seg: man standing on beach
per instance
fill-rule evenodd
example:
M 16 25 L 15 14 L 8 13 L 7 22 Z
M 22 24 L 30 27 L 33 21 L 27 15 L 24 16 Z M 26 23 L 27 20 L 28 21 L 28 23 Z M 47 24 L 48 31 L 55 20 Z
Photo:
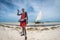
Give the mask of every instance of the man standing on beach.
M 23 13 L 19 14 L 19 9 L 17 15 L 20 16 L 21 14 L 21 17 L 19 21 L 20 23 L 20 27 L 22 28 L 22 32 L 21 36 L 25 36 L 24 35 L 26 36 L 26 26 L 28 22 L 28 19 L 27 12 L 25 12 L 24 8 L 22 8 L 22 12 Z

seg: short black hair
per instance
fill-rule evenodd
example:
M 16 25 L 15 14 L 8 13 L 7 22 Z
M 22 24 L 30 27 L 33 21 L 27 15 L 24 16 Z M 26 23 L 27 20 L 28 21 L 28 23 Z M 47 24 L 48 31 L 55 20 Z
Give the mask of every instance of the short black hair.
M 24 9 L 25 8 L 22 8 L 22 12 Z

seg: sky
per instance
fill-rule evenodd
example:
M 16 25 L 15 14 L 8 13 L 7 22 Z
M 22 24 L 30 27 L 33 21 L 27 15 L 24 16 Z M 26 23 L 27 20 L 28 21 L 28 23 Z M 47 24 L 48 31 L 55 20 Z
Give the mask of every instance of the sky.
M 41 20 L 38 20 L 43 22 L 48 21 L 60 21 L 60 0 L 0 0 L 0 22 L 18 22 L 18 21 L 20 18 L 20 16 L 17 16 L 17 9 L 19 9 L 21 14 L 21 10 L 23 8 L 25 8 L 26 13 L 27 11 L 28 17 L 28 21 L 30 22 L 34 22 L 36 20 L 37 16 L 40 12 L 42 13 L 42 17 Z M 39 18 L 40 18 L 40 17 L 39 16 Z

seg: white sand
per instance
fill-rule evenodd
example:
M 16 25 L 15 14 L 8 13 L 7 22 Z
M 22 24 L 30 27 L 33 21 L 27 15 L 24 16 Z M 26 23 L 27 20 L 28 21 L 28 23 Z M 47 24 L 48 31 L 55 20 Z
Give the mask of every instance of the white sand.
M 60 40 L 60 27 L 56 26 L 57 27 L 59 27 L 53 30 L 52 29 L 40 31 L 41 30 L 34 30 L 36 31 L 31 30 L 27 30 L 27 38 L 28 36 L 27 40 Z M 22 34 L 18 33 L 22 30 L 16 30 L 15 28 L 11 28 L 5 27 L 0 26 L 0 40 L 24 40 L 24 36 L 19 36 Z M 44 27 L 37 27 L 40 28 L 46 28 Z M 46 27 L 49 28 L 51 27 Z

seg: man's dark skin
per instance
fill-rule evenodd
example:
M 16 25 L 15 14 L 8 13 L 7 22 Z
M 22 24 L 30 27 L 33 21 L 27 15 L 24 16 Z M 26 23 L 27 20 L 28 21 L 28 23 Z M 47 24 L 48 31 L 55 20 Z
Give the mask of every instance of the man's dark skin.
M 27 28 L 22 27 L 22 31 L 23 35 L 22 33 L 21 36 L 25 35 L 25 40 L 27 40 L 26 29 Z M 17 15 L 19 16 L 23 14 L 19 14 L 19 10 L 16 11 L 18 11 Z M 22 10 L 22 13 L 25 12 L 23 8 Z M 21 20 L 19 20 L 19 22 L 23 20 L 25 20 L 23 19 Z M 28 23 L 27 20 L 26 23 Z

